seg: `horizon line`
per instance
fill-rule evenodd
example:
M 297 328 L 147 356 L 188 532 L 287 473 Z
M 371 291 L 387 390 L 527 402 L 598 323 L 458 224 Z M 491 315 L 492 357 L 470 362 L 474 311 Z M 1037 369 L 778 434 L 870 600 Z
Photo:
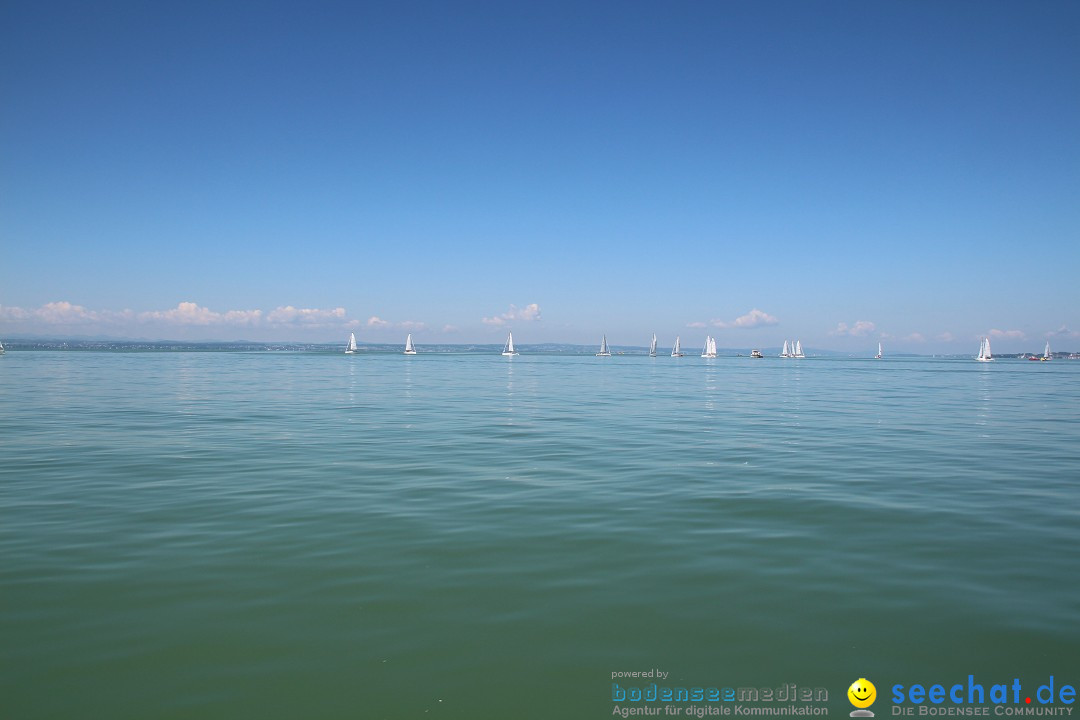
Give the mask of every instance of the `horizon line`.
M 15 337 L 7 339 L 7 349 L 19 349 L 23 345 L 40 346 L 32 349 L 52 350 L 68 345 L 85 346 L 77 349 L 93 349 L 92 345 L 149 346 L 214 346 L 218 347 L 239 346 L 253 347 L 258 346 L 335 348 L 344 344 L 337 341 L 263 340 L 189 340 L 117 338 L 59 337 Z M 549 342 L 517 343 L 519 348 L 560 348 L 591 353 L 596 345 L 592 343 Z M 873 347 L 864 352 L 836 350 L 828 348 L 811 348 L 807 346 L 804 351 L 827 355 L 851 357 L 873 356 Z M 427 343 L 426 347 L 466 348 L 488 347 L 499 348 L 501 343 L 476 342 Z M 966 357 L 968 353 L 958 352 L 918 353 L 897 351 L 884 357 Z M 745 350 L 773 350 L 771 346 L 728 347 L 717 348 L 728 356 L 739 356 Z M 397 348 L 403 345 L 399 342 L 358 342 L 357 346 L 369 348 Z M 609 343 L 609 348 L 636 351 L 646 355 L 649 349 L 648 345 L 621 345 Z M 1001 357 L 1030 355 L 1030 352 L 1009 352 L 997 354 Z M 1056 350 L 1051 355 L 1075 355 L 1078 351 Z M 426 346 L 422 343 L 414 343 L 419 349 Z M 694 355 L 692 350 L 687 356 Z M 657 353 L 665 356 L 669 353 Z

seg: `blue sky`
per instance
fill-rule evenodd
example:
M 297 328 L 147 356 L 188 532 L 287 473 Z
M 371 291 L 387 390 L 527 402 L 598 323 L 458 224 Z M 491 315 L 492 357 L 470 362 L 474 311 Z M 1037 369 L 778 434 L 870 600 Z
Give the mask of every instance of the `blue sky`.
M 483 342 L 500 342 L 510 327 L 519 341 L 645 343 L 654 331 L 668 345 L 677 333 L 692 345 L 713 333 L 721 347 L 775 346 L 798 336 L 806 346 L 870 352 L 879 340 L 897 352 L 974 352 L 980 335 L 991 333 L 998 351 L 1080 348 L 1080 6 L 1073 2 L 294 3 L 6 2 L 0 11 L 0 338 L 33 334 L 190 339 L 338 340 L 351 330 L 366 341 Z

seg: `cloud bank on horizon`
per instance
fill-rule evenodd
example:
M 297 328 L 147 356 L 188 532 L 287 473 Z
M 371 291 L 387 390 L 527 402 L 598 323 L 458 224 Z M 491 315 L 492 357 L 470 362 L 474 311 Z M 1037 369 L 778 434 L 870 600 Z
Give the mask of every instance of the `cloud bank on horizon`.
M 506 312 L 481 317 L 478 323 L 461 326 L 447 321 L 391 320 L 373 314 L 364 319 L 350 315 L 344 307 L 310 308 L 281 305 L 270 310 L 254 309 L 215 310 L 192 301 L 183 301 L 168 309 L 147 311 L 92 309 L 66 301 L 53 301 L 32 309 L 0 304 L 0 333 L 10 336 L 21 333 L 57 337 L 99 335 L 119 337 L 141 337 L 157 333 L 162 339 L 236 339 L 236 333 L 258 334 L 265 340 L 309 339 L 328 342 L 351 330 L 375 341 L 396 341 L 398 332 L 425 332 L 450 342 L 491 341 L 490 332 L 529 324 L 543 329 L 541 306 L 534 302 L 521 307 L 511 304 Z M 841 321 L 832 329 L 798 333 L 807 347 L 811 342 L 823 349 L 833 340 L 852 350 L 873 341 L 897 342 L 904 346 L 929 349 L 930 339 L 955 352 L 985 336 L 1012 343 L 1027 342 L 1033 335 L 1021 330 L 993 328 L 972 337 L 959 337 L 948 330 L 930 335 L 917 331 L 894 335 L 879 329 L 874 321 L 858 320 L 851 324 Z M 738 347 L 749 339 L 764 346 L 782 341 L 770 329 L 781 325 L 779 317 L 755 308 L 733 319 L 686 323 L 687 328 L 717 328 L 729 345 Z M 535 334 L 531 341 L 580 342 L 577 331 L 566 325 Z M 1080 333 L 1063 325 L 1034 335 L 1060 341 L 1080 339 Z M 572 337 L 557 336 L 568 331 Z
M 344 308 L 299 308 L 289 305 L 280 306 L 268 311 L 256 309 L 216 311 L 192 301 L 179 302 L 174 308 L 138 312 L 128 309 L 119 311 L 90 309 L 67 301 L 55 301 L 30 309 L 13 306 L 0 306 L 0 323 L 9 326 L 9 331 L 40 334 L 52 332 L 78 335 L 113 334 L 123 337 L 134 333 L 157 332 L 167 334 L 178 329 L 195 329 L 210 333 L 214 330 L 257 330 L 272 331 L 311 330 L 320 331 L 359 328 L 362 322 L 348 316 Z
M 11 306 L 0 306 L 0 320 L 14 325 L 33 324 L 50 326 L 111 325 L 121 327 L 136 324 L 155 324 L 181 326 L 200 326 L 223 325 L 238 327 L 258 326 L 283 327 L 302 325 L 315 327 L 346 324 L 355 326 L 356 321 L 348 320 L 344 308 L 323 309 L 280 306 L 268 312 L 260 310 L 232 310 L 218 312 L 190 301 L 183 301 L 171 309 L 137 312 L 127 309 L 120 311 L 94 310 L 66 301 L 49 302 L 34 310 Z
M 301 308 L 290 305 L 279 306 L 271 310 L 251 309 L 217 311 L 192 301 L 181 301 L 173 308 L 137 312 L 132 310 L 96 310 L 66 301 L 53 301 L 36 308 L 0 305 L 0 322 L 7 333 L 16 332 L 29 333 L 116 334 L 122 337 L 130 333 L 163 332 L 180 329 L 259 330 L 277 332 L 302 331 L 322 331 L 326 333 L 364 330 L 375 333 L 382 331 L 425 331 L 431 327 L 427 322 L 412 320 L 390 321 L 373 314 L 364 320 L 349 315 L 344 307 L 326 308 Z M 531 303 L 522 308 L 512 305 L 508 312 L 480 319 L 484 325 L 502 326 L 514 321 L 535 322 L 540 319 L 541 311 L 538 303 Z M 459 332 L 460 328 L 447 322 L 434 332 L 453 334 Z

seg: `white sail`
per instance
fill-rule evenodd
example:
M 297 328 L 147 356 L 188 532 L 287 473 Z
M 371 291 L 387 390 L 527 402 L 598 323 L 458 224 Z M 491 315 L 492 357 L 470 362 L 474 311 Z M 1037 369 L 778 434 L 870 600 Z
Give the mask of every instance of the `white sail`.
M 1047 341 L 1044 352 L 1043 359 L 1047 359 L 1047 360 L 1051 358 L 1051 354 L 1049 342 Z
M 519 354 L 515 352 L 512 334 L 512 331 L 508 333 L 508 338 L 503 350 L 502 355 L 507 356 L 514 356 Z
M 2 354 L 5 352 L 1 341 L 0 343 L 0 354 Z
M 979 356 L 978 354 L 977 360 L 981 362 L 988 362 L 992 360 L 992 356 L 990 348 L 990 343 L 989 338 L 984 338 L 980 343 Z
M 405 346 L 404 354 L 412 355 L 417 353 L 416 352 L 413 346 L 411 337 L 411 333 L 408 334 Z
M 682 357 L 683 355 L 681 351 L 680 337 L 678 335 L 671 353 L 671 357 Z
M 355 337 L 355 333 L 350 333 L 349 340 L 345 352 L 347 354 L 351 354 L 356 352 L 357 346 Z
M 716 347 L 715 340 L 712 336 L 707 336 L 701 357 L 708 358 L 716 358 Z
M 789 356 L 788 349 L 788 343 L 785 339 L 783 349 L 780 355 L 778 356 L 785 358 Z
M 651 357 L 655 357 L 657 353 L 657 338 L 655 334 L 653 334 L 652 339 L 650 346 L 649 354 Z
M 806 356 L 804 356 L 801 344 L 801 340 L 797 340 L 796 343 L 794 352 L 793 356 L 797 358 L 802 358 Z
M 606 338 L 606 334 L 604 334 L 600 348 L 599 352 L 595 355 L 599 357 L 602 356 L 606 357 L 611 355 L 607 345 Z
M 880 342 L 879 342 L 877 355 L 875 357 L 880 360 L 883 356 L 882 346 Z

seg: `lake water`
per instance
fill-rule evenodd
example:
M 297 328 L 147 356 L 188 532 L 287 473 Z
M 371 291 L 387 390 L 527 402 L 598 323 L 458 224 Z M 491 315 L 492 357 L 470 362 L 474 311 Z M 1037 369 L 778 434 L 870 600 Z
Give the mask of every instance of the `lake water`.
M 7 718 L 611 718 L 613 672 L 661 668 L 671 685 L 827 687 L 829 715 L 847 717 L 846 686 L 861 676 L 878 684 L 880 718 L 893 683 L 1008 682 L 1080 682 L 1080 362 L 825 359 L 785 360 L 449 354 L 26 352 L 0 357 L 0 716 Z

